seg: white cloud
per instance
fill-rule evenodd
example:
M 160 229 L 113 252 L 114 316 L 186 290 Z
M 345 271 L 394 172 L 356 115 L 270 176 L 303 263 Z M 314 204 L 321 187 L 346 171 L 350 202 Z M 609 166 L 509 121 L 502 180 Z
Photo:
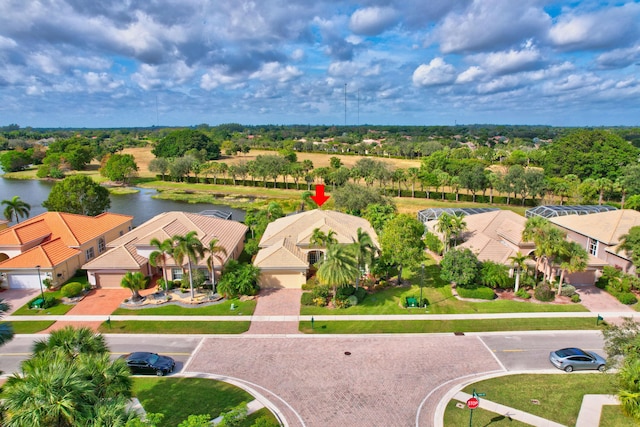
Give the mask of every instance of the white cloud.
M 472 66 L 458 75 L 455 82 L 462 84 L 467 83 L 471 83 L 475 81 L 482 76 L 487 73 L 481 68 L 477 66 Z
M 228 70 L 224 67 L 219 66 L 209 69 L 205 74 L 203 74 L 200 80 L 200 88 L 207 90 L 212 90 L 217 88 L 220 86 L 226 86 L 230 88 L 237 88 L 244 85 L 244 77 L 242 76 L 228 74 Z
M 349 26 L 354 33 L 364 35 L 371 36 L 379 34 L 390 28 L 397 23 L 398 17 L 397 11 L 390 7 L 379 7 L 375 6 L 356 10 L 351 16 Z
M 595 59 L 598 66 L 602 68 L 623 68 L 638 62 L 640 61 L 640 44 L 637 44 L 629 48 L 625 48 L 615 49 L 601 54 Z
M 429 86 L 446 84 L 454 81 L 456 77 L 456 70 L 451 64 L 447 64 L 442 58 L 439 57 L 432 59 L 428 65 L 422 64 L 414 71 L 412 79 L 414 86 Z
M 253 78 L 263 80 L 270 80 L 277 81 L 281 83 L 285 83 L 302 75 L 303 73 L 295 67 L 290 65 L 284 66 L 275 62 L 263 64 L 260 70 L 251 74 L 249 78 Z
M 513 50 L 497 52 L 493 52 L 485 55 L 473 55 L 468 59 L 479 62 L 481 67 L 494 74 L 502 74 L 526 70 L 537 65 L 542 59 L 539 50 L 533 47 L 529 47 L 521 50 Z

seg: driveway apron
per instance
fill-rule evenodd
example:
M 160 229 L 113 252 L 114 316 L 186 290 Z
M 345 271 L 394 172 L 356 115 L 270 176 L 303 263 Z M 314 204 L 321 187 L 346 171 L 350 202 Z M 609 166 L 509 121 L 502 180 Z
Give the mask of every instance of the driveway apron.
M 297 321 L 277 321 L 278 317 L 289 316 L 299 316 L 300 312 L 300 301 L 302 290 L 298 289 L 262 289 L 258 295 L 256 308 L 254 312 L 254 317 L 270 318 L 268 321 L 253 320 L 247 334 L 299 334 L 299 326 Z

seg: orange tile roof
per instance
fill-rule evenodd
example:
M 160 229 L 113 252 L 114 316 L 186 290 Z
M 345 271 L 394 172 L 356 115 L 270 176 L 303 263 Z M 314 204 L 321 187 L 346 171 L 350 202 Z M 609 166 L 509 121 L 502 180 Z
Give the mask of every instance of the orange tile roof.
M 67 246 L 76 247 L 94 239 L 107 231 L 132 220 L 132 216 L 118 214 L 106 212 L 95 217 L 59 212 L 46 212 L 35 217 L 26 220 L 7 229 L 0 231 L 0 245 L 21 245 L 39 238 L 43 239 L 49 236 L 52 240 L 60 237 Z
M 79 250 L 71 248 L 65 245 L 62 239 L 58 238 L 26 251 L 12 258 L 6 260 L 0 263 L 0 269 L 33 268 L 37 265 L 44 267 L 53 267 L 65 261 L 74 256 L 80 254 Z

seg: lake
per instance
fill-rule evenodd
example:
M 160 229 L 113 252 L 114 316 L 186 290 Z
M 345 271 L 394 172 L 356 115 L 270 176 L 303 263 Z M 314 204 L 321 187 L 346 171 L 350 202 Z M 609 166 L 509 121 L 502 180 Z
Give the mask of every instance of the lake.
M 181 211 L 195 213 L 213 209 L 232 213 L 232 219 L 238 221 L 244 221 L 245 214 L 243 210 L 231 208 L 227 206 L 204 203 L 197 203 L 193 204 L 175 201 L 152 199 L 153 195 L 157 194 L 157 190 L 140 188 L 138 193 L 123 195 L 111 195 L 111 205 L 109 212 L 124 214 L 134 216 L 133 225 L 137 226 L 145 222 L 158 214 L 169 211 Z M 42 206 L 42 202 L 47 199 L 50 191 L 54 183 L 46 181 L 32 180 L 19 180 L 0 178 L 0 201 L 10 199 L 14 196 L 18 196 L 25 202 L 31 205 L 30 218 L 47 211 Z M 5 209 L 3 204 L 1 213 Z

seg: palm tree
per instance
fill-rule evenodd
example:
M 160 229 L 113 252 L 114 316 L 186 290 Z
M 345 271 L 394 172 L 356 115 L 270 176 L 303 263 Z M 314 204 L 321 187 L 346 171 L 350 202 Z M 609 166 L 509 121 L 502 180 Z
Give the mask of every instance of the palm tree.
M 169 282 L 167 276 L 167 267 L 166 265 L 167 257 L 171 255 L 173 251 L 173 243 L 172 239 L 166 239 L 161 242 L 158 238 L 153 238 L 149 243 L 157 249 L 150 254 L 149 258 L 149 262 L 152 266 L 156 267 L 161 264 L 163 274 L 163 278 L 165 286 L 165 292 L 169 291 Z
M 557 293 L 560 295 L 565 275 L 580 271 L 584 271 L 587 267 L 588 263 L 588 254 L 586 250 L 576 242 L 572 242 L 564 241 L 564 247 L 562 258 L 561 256 L 562 261 L 560 265 L 561 271 Z
M 537 282 L 537 277 L 541 261 L 542 263 L 542 250 L 541 243 L 545 235 L 551 226 L 549 221 L 545 218 L 540 216 L 532 216 L 526 220 L 525 226 L 522 232 L 522 240 L 526 242 L 532 242 L 537 246 L 534 253 L 536 258 L 536 264 L 534 274 L 535 281 Z
M 317 274 L 317 278 L 321 284 L 328 285 L 333 287 L 333 298 L 334 304 L 337 292 L 337 287 L 346 285 L 354 281 L 359 273 L 358 269 L 356 256 L 351 248 L 343 245 L 334 244 L 327 247 L 327 256 L 318 269 Z
M 0 324 L 0 346 L 4 345 L 12 339 L 14 335 L 14 333 L 10 323 L 6 322 Z M 7 303 L 2 299 L 0 299 L 0 320 L 7 313 L 10 307 L 8 303 Z
M 518 293 L 520 280 L 520 275 L 522 271 L 526 266 L 525 262 L 527 258 L 526 256 L 519 252 L 516 253 L 516 254 L 508 258 L 512 263 L 515 269 L 516 275 L 515 283 L 515 287 L 514 291 Z
M 216 290 L 215 270 L 215 266 L 214 262 L 216 258 L 222 263 L 221 258 L 215 253 L 223 253 L 226 257 L 227 253 L 225 247 L 221 245 L 218 245 L 219 241 L 217 238 L 212 238 L 209 242 L 207 246 L 206 251 L 209 255 L 206 261 L 209 270 L 212 286 L 212 290 L 214 294 Z
M 52 331 L 48 338 L 35 341 L 33 347 L 33 355 L 39 355 L 54 350 L 59 350 L 70 359 L 74 359 L 81 354 L 108 354 L 109 350 L 103 335 L 96 333 L 91 329 L 86 327 L 75 328 L 70 325 L 58 330 Z
M 131 290 L 132 294 L 132 301 L 138 301 L 142 299 L 141 294 L 140 296 L 139 291 L 145 289 L 148 283 L 148 278 L 144 276 L 141 272 L 135 272 L 128 271 L 124 276 L 121 281 L 121 287 Z
M 327 237 L 325 233 L 319 228 L 315 228 L 312 233 L 312 235 L 310 239 L 310 244 L 316 246 L 325 246 L 326 244 Z
M 201 241 L 198 239 L 196 231 L 189 231 L 185 236 L 176 235 L 171 238 L 174 242 L 174 258 L 178 264 L 183 265 L 185 255 L 187 259 L 190 286 L 191 298 L 195 297 L 194 296 L 192 266 L 192 262 L 197 264 L 198 260 L 204 256 L 204 247 Z
M 454 215 L 451 219 L 451 232 L 454 239 L 454 246 L 458 245 L 457 244 L 458 238 L 461 233 L 466 229 L 467 225 L 464 219 L 465 215 L 461 214 L 459 215 Z
M 11 221 L 15 215 L 16 223 L 19 223 L 19 217 L 23 217 L 28 218 L 30 213 L 31 205 L 21 200 L 19 196 L 13 196 L 12 200 L 2 200 L 1 204 L 6 206 L 4 213 L 5 218 L 9 221 Z
M 360 228 L 359 227 L 353 245 L 355 251 L 358 270 L 358 273 L 356 277 L 356 290 L 359 286 L 359 281 L 362 274 L 362 268 L 366 268 L 366 266 L 372 262 L 376 249 L 373 243 L 371 236 Z
M 435 226 L 435 230 L 442 234 L 444 247 L 443 253 L 447 252 L 450 246 L 451 235 L 453 230 L 453 216 L 443 212 L 438 219 Z

